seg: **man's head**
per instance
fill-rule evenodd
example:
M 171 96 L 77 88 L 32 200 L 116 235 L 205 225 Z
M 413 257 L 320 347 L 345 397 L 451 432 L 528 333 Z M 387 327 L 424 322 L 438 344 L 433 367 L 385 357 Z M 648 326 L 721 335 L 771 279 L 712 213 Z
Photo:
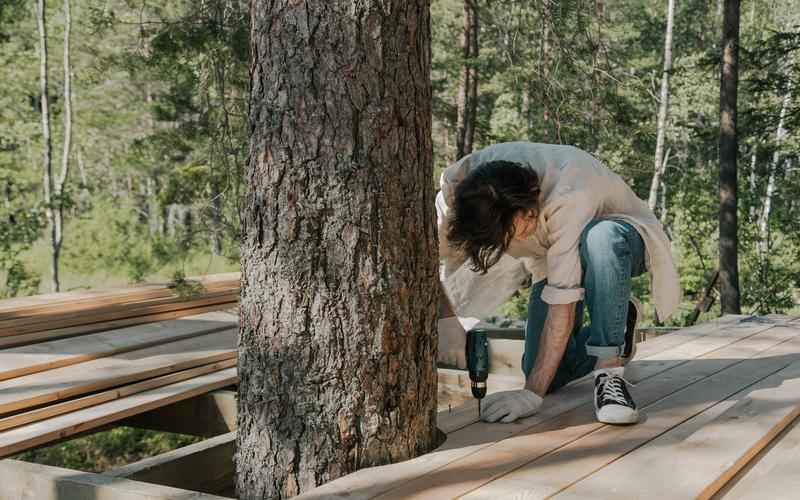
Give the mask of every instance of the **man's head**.
M 471 259 L 473 271 L 484 273 L 499 260 L 514 238 L 523 238 L 529 236 L 535 228 L 535 220 L 538 215 L 539 179 L 534 171 L 517 163 L 502 161 L 493 161 L 479 165 L 456 187 L 452 218 L 448 230 L 448 240 Z

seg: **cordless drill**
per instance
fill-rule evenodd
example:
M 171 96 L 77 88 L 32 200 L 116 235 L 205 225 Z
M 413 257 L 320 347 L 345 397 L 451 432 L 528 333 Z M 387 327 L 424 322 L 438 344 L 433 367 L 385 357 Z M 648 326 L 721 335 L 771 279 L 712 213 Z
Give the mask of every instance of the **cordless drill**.
M 478 399 L 478 415 L 480 419 L 481 405 L 481 399 L 486 395 L 487 389 L 487 381 L 489 370 L 489 349 L 486 330 L 482 328 L 475 328 L 467 331 L 466 344 L 466 356 L 468 372 L 471 382 L 471 390 L 474 397 Z

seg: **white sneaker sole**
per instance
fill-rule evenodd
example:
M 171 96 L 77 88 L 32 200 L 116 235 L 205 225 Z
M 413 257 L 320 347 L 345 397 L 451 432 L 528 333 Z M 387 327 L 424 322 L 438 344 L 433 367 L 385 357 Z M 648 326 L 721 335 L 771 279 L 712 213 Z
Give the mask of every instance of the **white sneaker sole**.
M 607 405 L 600 411 L 596 411 L 597 420 L 602 423 L 615 425 L 632 424 L 639 422 L 639 414 L 638 410 L 632 410 L 627 407 L 619 405 Z

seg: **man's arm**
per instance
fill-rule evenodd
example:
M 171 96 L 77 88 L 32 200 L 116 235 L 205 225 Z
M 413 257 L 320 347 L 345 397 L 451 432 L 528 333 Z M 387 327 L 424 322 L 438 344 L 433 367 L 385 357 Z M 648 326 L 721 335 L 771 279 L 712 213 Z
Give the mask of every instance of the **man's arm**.
M 544 397 L 562 360 L 568 340 L 574 327 L 576 310 L 575 303 L 569 304 L 551 304 L 548 308 L 548 314 L 544 325 L 537 356 L 533 367 L 526 381 L 525 388 L 540 396 Z
M 460 369 L 466 369 L 466 354 L 465 350 L 466 338 L 466 333 L 457 316 L 444 289 L 443 285 L 440 281 L 439 288 L 439 309 L 438 332 L 438 361 L 450 366 L 454 366 Z

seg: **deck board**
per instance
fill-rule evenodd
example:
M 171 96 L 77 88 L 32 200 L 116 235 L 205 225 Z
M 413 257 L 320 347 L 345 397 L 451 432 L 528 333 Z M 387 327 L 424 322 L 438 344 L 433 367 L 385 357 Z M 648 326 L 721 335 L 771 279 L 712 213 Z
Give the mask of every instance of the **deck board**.
M 667 423 L 652 418 L 638 425 L 624 428 L 608 426 L 596 422 L 592 403 L 586 403 L 523 433 L 504 440 L 484 450 L 452 463 L 432 476 L 408 483 L 385 498 L 421 498 L 433 492 L 441 498 L 456 498 L 477 488 L 481 489 L 466 498 L 498 499 L 510 489 L 524 492 L 526 498 L 543 498 L 598 468 L 625 451 L 624 447 L 630 446 L 655 432 L 648 424 L 656 424 L 656 431 Z M 680 412 L 669 417 L 668 423 L 700 411 L 691 407 L 690 402 L 700 406 L 714 404 L 720 398 L 737 391 L 745 383 L 736 377 L 749 381 L 760 374 L 751 365 L 741 366 L 740 357 L 749 357 L 768 349 L 772 356 L 800 351 L 800 331 L 791 329 L 769 329 L 718 351 L 644 380 L 633 391 L 640 406 L 647 406 L 681 391 L 683 396 L 670 399 Z M 781 358 L 772 363 L 774 370 L 792 361 Z M 625 432 L 637 434 L 638 440 L 625 436 Z M 587 457 L 582 455 L 582 450 L 593 450 Z M 497 424 L 479 424 L 488 428 Z M 471 471 L 464 479 L 463 470 Z M 786 345 L 791 339 L 797 342 Z
M 800 436 L 800 418 L 796 418 L 775 440 L 750 467 L 743 469 L 735 479 L 715 496 L 715 500 L 760 500 L 766 498 L 774 500 L 794 500 L 800 491 Z
M 738 362 L 731 358 L 723 360 L 731 366 L 695 382 L 693 374 L 673 370 L 654 383 L 646 383 L 634 389 L 636 399 L 644 408 L 645 420 L 634 426 L 607 426 L 595 422 L 591 405 L 585 405 L 583 416 L 592 430 L 581 438 L 567 442 L 557 440 L 559 431 L 555 431 L 556 438 L 548 453 L 465 497 L 472 499 L 502 498 L 505 492 L 512 491 L 529 499 L 547 498 L 592 475 L 610 463 L 643 446 L 648 446 L 650 442 L 749 386 L 800 360 L 800 330 L 773 329 L 760 335 L 758 339 L 747 339 L 754 344 L 763 337 L 780 343 L 752 358 Z M 546 435 L 532 434 L 527 442 L 516 443 L 518 447 L 542 448 Z M 698 366 L 703 371 L 705 359 L 699 359 L 682 367 Z M 592 488 L 581 487 L 578 496 L 591 494 Z M 603 493 L 597 498 L 617 493 L 594 487 Z M 690 384 L 676 391 L 668 392 L 686 382 Z M 720 367 L 715 363 L 711 363 L 712 370 Z
M 722 400 L 709 409 L 657 438 L 643 447 L 623 457 L 558 498 L 571 499 L 612 497 L 621 499 L 656 498 L 709 498 L 738 470 L 776 435 L 790 424 L 800 413 L 800 362 L 795 362 L 752 385 Z M 620 473 L 637 479 L 627 482 L 625 489 L 620 487 Z M 767 495 L 759 498 L 773 498 Z
M 467 422 L 466 416 L 460 416 L 465 427 L 450 432 L 444 445 L 433 452 L 413 460 L 358 472 L 332 482 L 305 494 L 302 498 L 347 498 L 351 499 L 382 498 L 407 498 L 416 494 L 423 498 L 450 498 L 471 490 L 462 484 L 478 476 L 486 477 L 484 472 L 493 465 L 485 460 L 474 460 L 470 465 L 470 457 L 528 431 L 547 422 L 562 427 L 573 427 L 577 437 L 581 437 L 581 426 L 595 424 L 591 412 L 583 416 L 573 411 L 577 408 L 591 404 L 591 381 L 587 379 L 569 385 L 548 398 L 545 406 L 540 414 L 509 424 L 490 424 Z M 792 318 L 747 318 L 739 317 L 682 330 L 642 344 L 629 376 L 633 382 L 643 381 L 661 374 L 664 379 L 671 379 L 670 372 L 677 369 L 688 370 L 684 366 L 696 357 L 706 356 L 713 360 L 716 355 L 717 361 L 703 361 L 703 370 L 695 374 L 701 378 L 726 367 L 720 359 L 738 360 L 735 350 L 726 354 L 722 349 L 759 334 Z M 518 465 L 517 450 L 494 458 L 506 462 L 506 473 Z M 567 412 L 572 412 L 572 420 L 567 420 Z M 446 491 L 436 488 L 454 488 Z M 696 362 L 693 369 L 699 370 Z M 763 340 L 753 341 L 763 344 Z

